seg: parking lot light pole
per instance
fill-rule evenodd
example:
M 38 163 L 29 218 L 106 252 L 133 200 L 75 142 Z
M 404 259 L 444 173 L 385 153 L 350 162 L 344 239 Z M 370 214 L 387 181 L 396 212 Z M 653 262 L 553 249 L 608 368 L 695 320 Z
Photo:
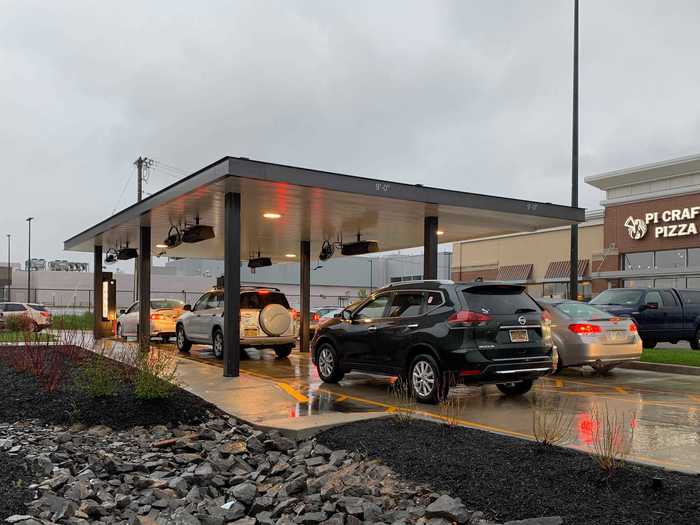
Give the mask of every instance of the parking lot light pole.
M 574 0 L 574 36 L 573 59 L 573 94 L 572 135 L 572 159 L 571 182 L 571 207 L 578 207 L 578 73 L 579 51 L 578 47 L 579 33 L 579 4 L 578 0 Z M 571 225 L 570 240 L 570 260 L 569 293 L 570 299 L 575 300 L 578 298 L 578 224 Z
M 28 222 L 28 251 L 27 274 L 27 302 L 31 302 L 31 273 L 32 269 L 31 258 L 31 223 L 34 217 L 29 217 L 25 220 Z
M 93 313 L 94 317 L 93 324 L 93 336 L 95 340 L 99 339 L 103 337 L 102 330 L 102 320 L 103 316 L 101 295 L 102 293 L 103 280 L 102 265 L 102 253 L 103 249 L 101 245 L 94 245 L 93 271 Z
M 11 296 L 10 298 L 11 292 L 11 258 L 10 254 L 11 246 L 11 234 L 7 234 L 8 248 L 7 271 L 7 277 L 8 281 L 7 288 L 7 294 L 6 301 L 11 301 Z
M 224 347 L 223 351 L 224 377 L 238 377 L 240 373 L 240 267 L 241 257 L 240 244 L 241 222 L 241 194 L 229 192 L 225 194 L 224 257 Z
M 300 243 L 300 332 L 299 336 L 301 352 L 309 352 L 310 313 L 310 263 L 311 259 L 310 252 L 310 241 L 302 240 Z
M 437 279 L 437 257 L 438 243 L 437 239 L 438 217 L 434 216 L 424 217 L 424 255 L 423 253 L 424 262 L 423 279 Z
M 142 352 L 147 352 L 150 348 L 150 312 L 151 278 L 151 230 L 150 226 L 140 226 L 139 233 L 138 269 L 139 295 L 139 347 Z

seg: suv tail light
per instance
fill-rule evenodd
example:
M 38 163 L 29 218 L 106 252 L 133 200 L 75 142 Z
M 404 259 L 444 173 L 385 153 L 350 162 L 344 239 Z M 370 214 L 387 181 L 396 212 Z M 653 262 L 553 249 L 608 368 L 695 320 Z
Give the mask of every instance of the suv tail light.
M 588 323 L 575 323 L 569 325 L 569 330 L 577 334 L 582 335 L 586 335 L 598 333 L 602 331 L 600 326 Z
M 448 324 L 456 326 L 472 326 L 484 323 L 492 319 L 490 315 L 478 312 L 466 310 L 462 310 L 454 313 L 447 320 Z

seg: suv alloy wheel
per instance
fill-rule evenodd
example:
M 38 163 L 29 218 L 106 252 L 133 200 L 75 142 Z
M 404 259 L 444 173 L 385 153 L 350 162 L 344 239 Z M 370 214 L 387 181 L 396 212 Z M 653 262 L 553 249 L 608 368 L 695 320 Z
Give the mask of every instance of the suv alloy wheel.
M 224 341 L 223 332 L 219 329 L 215 329 L 212 339 L 212 348 L 214 355 L 216 359 L 223 359 Z
M 319 375 L 324 382 L 331 383 L 336 383 L 343 379 L 344 374 L 339 366 L 337 352 L 330 342 L 323 342 L 318 351 L 318 369 Z
M 432 356 L 425 354 L 420 354 L 414 358 L 409 370 L 408 379 L 414 397 L 419 401 L 425 403 L 435 404 L 441 401 L 447 397 L 449 390 L 449 385 L 445 380 L 436 361 Z
M 176 331 L 176 345 L 179 351 L 183 353 L 189 353 L 192 345 L 190 341 L 187 339 L 183 325 L 178 325 Z

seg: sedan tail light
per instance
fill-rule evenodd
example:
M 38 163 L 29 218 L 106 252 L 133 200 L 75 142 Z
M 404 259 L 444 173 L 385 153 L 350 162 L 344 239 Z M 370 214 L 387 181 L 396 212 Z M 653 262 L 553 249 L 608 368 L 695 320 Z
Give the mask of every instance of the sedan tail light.
M 296 321 L 297 320 L 299 319 L 299 311 L 293 308 L 291 310 L 291 314 L 292 320 Z
M 637 326 L 634 322 L 630 324 L 628 328 L 629 332 L 635 333 L 638 331 Z
M 312 312 L 311 319 L 313 321 L 319 321 L 320 319 L 320 317 L 318 313 L 314 312 L 313 314 Z
M 45 318 L 49 318 L 51 314 L 49 312 L 41 311 L 40 310 L 40 315 Z
M 601 333 L 602 330 L 600 326 L 598 325 L 587 323 L 575 323 L 569 325 L 569 330 L 577 334 L 582 335 L 586 335 L 598 333 Z
M 154 313 L 152 314 L 150 314 L 150 320 L 162 320 L 165 318 L 162 314 Z
M 447 320 L 448 324 L 456 326 L 472 326 L 484 323 L 492 319 L 490 315 L 478 312 L 466 310 L 458 311 L 451 315 Z

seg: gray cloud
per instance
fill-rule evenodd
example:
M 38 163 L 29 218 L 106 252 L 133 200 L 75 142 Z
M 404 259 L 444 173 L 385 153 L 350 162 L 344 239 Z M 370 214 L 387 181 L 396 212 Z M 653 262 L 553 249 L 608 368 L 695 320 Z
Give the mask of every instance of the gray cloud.
M 0 75 L 0 144 L 3 160 L 1 216 L 4 231 L 14 234 L 13 253 L 26 254 L 26 215 L 35 215 L 34 254 L 48 258 L 80 255 L 61 253 L 63 240 L 133 201 L 135 192 L 133 160 L 142 153 L 189 172 L 228 154 L 394 180 L 562 203 L 569 200 L 571 109 L 571 2 L 559 0 L 418 2 L 265 1 L 188 3 L 160 2 L 0 2 Z M 672 2 L 586 0 L 581 7 L 581 175 L 697 152 L 700 135 L 697 96 L 700 73 L 694 65 L 700 48 L 694 31 L 700 14 L 698 2 L 676 0 Z M 173 181 L 173 171 L 157 169 L 145 189 L 152 192 Z M 581 204 L 596 208 L 601 195 L 581 183 Z

